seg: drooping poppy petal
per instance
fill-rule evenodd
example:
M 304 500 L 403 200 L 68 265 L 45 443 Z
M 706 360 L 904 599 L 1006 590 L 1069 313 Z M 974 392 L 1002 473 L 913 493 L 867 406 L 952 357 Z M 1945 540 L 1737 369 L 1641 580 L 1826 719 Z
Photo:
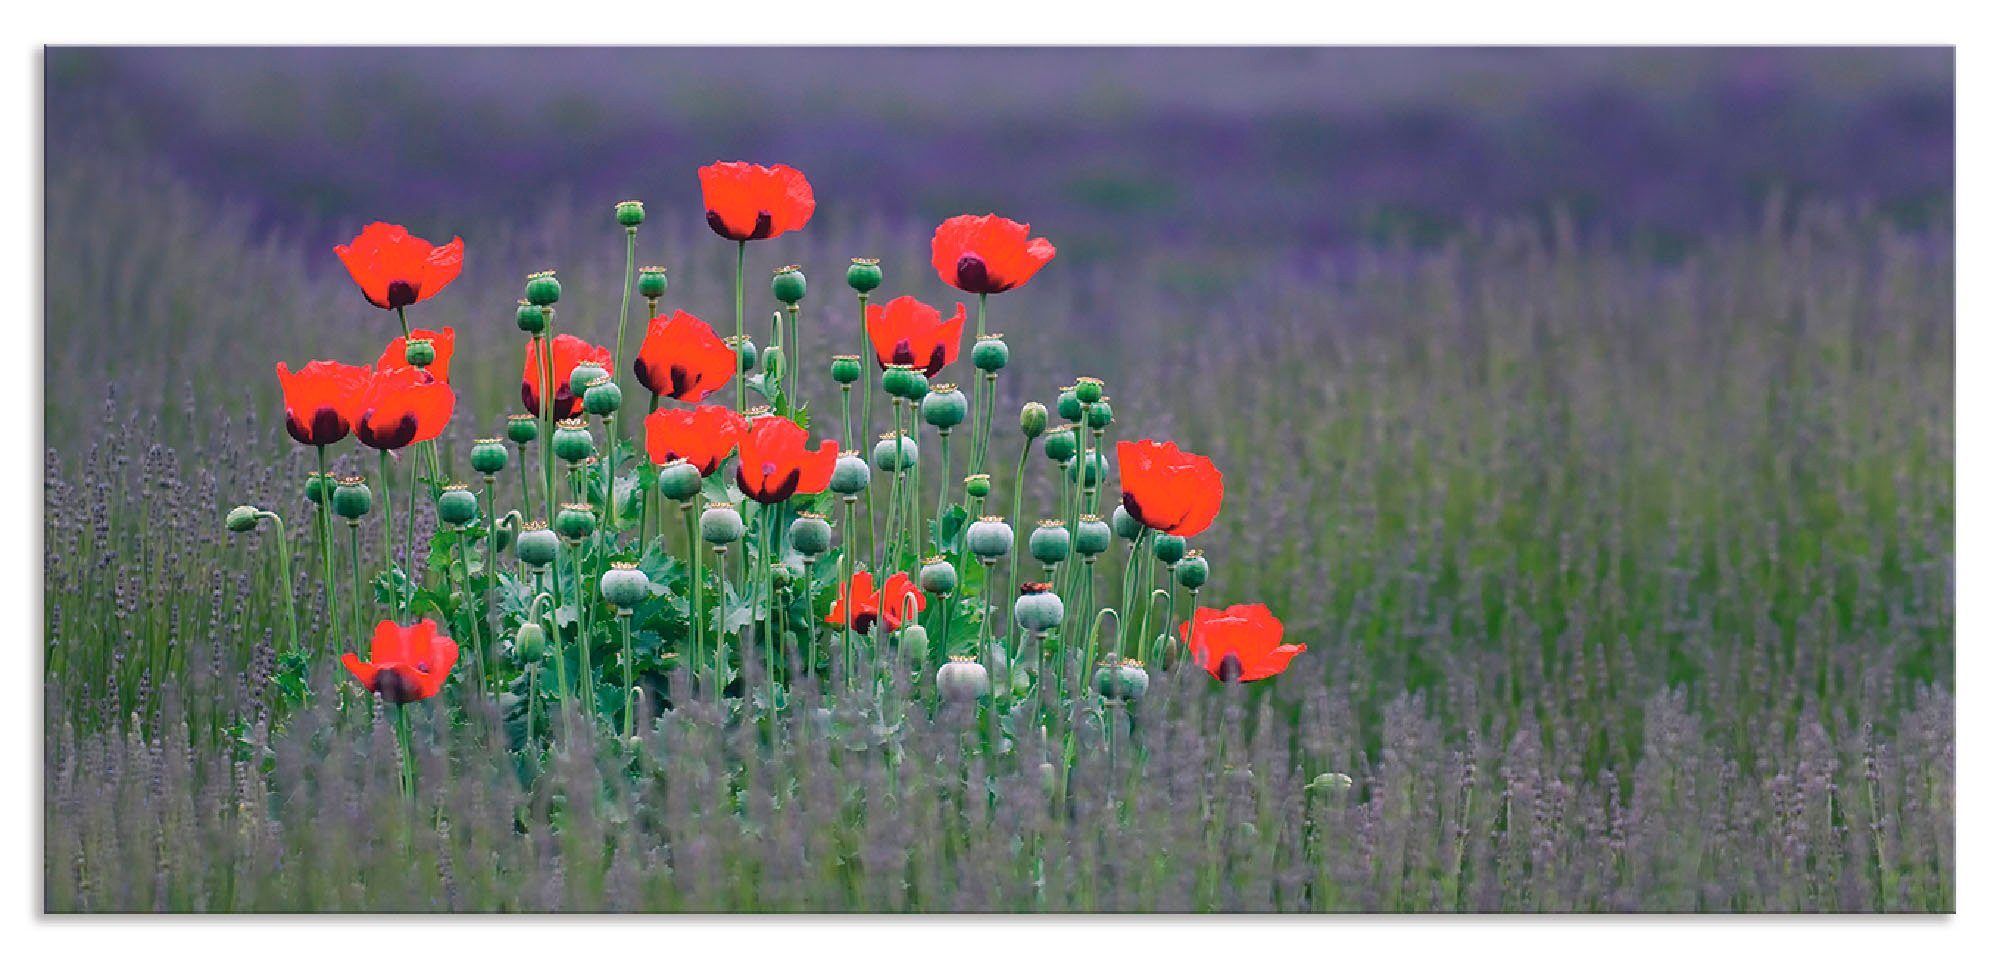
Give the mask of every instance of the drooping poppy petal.
M 911 365 L 932 378 L 957 359 L 966 316 L 963 302 L 956 304 L 955 312 L 949 320 L 941 319 L 940 311 L 909 296 L 901 296 L 881 305 L 870 304 L 866 308 L 867 332 L 880 368 L 886 369 L 889 365 Z
M 348 434 L 360 414 L 373 374 L 373 368 L 320 360 L 310 362 L 296 373 L 291 372 L 284 362 L 277 363 L 276 368 L 286 408 L 286 429 L 295 440 L 305 445 L 324 446 L 337 442 Z
M 380 450 L 394 450 L 438 438 L 448 424 L 455 407 L 455 394 L 448 384 L 433 377 L 427 370 L 406 366 L 377 373 L 373 378 L 363 409 L 353 426 L 357 439 L 365 445 Z
M 463 257 L 463 239 L 455 236 L 450 243 L 438 247 L 411 234 L 403 226 L 374 221 L 349 243 L 332 248 L 368 301 L 379 308 L 392 309 L 408 306 L 433 296 L 460 274 Z
M 587 360 L 608 368 L 612 362 L 609 349 L 591 344 L 571 334 L 560 334 L 552 339 L 530 340 L 526 346 L 521 391 L 523 405 L 527 412 L 539 415 L 542 393 L 541 359 L 537 347 L 538 342 L 547 344 L 553 359 L 555 417 L 560 420 L 580 416 L 583 408 L 582 397 L 571 393 L 569 381 L 576 367 Z
M 838 455 L 838 443 L 832 440 L 824 440 L 816 450 L 807 448 L 809 437 L 805 429 L 783 417 L 765 416 L 752 421 L 739 448 L 737 483 L 746 496 L 766 505 L 782 502 L 794 495 L 817 493 L 824 490 L 831 478 Z
M 633 362 L 633 370 L 640 382 L 656 395 L 688 402 L 698 402 L 725 386 L 737 370 L 738 356 L 705 321 L 683 311 L 676 311 L 671 317 L 661 316 L 652 318 Z
M 1283 624 L 1263 604 L 1239 604 L 1220 610 L 1198 607 L 1191 622 L 1181 625 L 1181 636 L 1195 662 L 1220 680 L 1246 682 L 1259 680 L 1283 672 L 1295 656 L 1306 649 L 1306 644 L 1283 644 Z
M 985 294 L 1004 292 L 1024 284 L 1055 256 L 1055 247 L 1045 238 L 1029 238 L 1029 225 L 992 214 L 956 216 L 946 220 L 935 230 L 932 243 L 932 261 L 937 274 L 945 283 L 968 293 Z
M 1141 523 L 1153 529 L 1173 535 L 1194 536 L 1207 529 L 1219 513 L 1224 493 L 1223 476 L 1208 457 L 1181 451 L 1173 442 L 1122 441 L 1117 444 L 1118 474 L 1125 510 Z
M 439 632 L 436 621 L 425 619 L 407 627 L 388 620 L 379 622 L 371 639 L 369 660 L 363 661 L 353 653 L 344 654 L 341 662 L 366 688 L 382 696 L 385 701 L 399 705 L 432 697 L 440 691 L 457 659 L 459 650 L 456 642 Z
M 799 170 L 781 164 L 769 167 L 737 161 L 712 163 L 698 171 L 708 223 L 713 231 L 726 239 L 741 241 L 767 239 L 802 228 L 810 219 L 816 207 L 810 184 Z
M 712 474 L 737 447 L 747 429 L 744 419 L 730 408 L 712 405 L 701 405 L 690 408 L 657 410 L 647 416 L 645 423 L 645 440 L 649 458 L 659 466 L 673 459 L 683 459 L 696 467 L 704 477 Z
M 449 367 L 454 352 L 455 334 L 453 327 L 446 327 L 441 330 L 435 331 L 420 328 L 412 330 L 412 338 L 432 341 L 436 357 L 431 364 L 423 368 L 441 382 L 449 382 Z M 407 337 L 398 336 L 389 342 L 375 365 L 378 372 L 411 366 L 407 359 Z

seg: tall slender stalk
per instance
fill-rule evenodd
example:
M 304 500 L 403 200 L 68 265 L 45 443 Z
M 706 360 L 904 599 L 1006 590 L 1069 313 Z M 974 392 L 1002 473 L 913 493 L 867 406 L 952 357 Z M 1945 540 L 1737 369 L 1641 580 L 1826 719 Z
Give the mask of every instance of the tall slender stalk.
M 318 496 L 319 522 L 322 528 L 320 539 L 323 579 L 327 597 L 329 621 L 333 620 L 337 606 L 333 555 L 331 506 L 333 479 L 329 468 L 326 445 L 315 446 L 318 460 L 320 479 Z

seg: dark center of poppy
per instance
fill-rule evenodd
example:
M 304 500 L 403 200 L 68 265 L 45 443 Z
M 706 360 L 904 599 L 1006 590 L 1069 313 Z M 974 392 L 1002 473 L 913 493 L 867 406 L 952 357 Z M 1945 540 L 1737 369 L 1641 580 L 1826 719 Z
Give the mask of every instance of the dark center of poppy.
M 994 292 L 993 283 L 990 277 L 987 265 L 979 255 L 972 253 L 963 253 L 956 263 L 957 287 L 970 292 Z
M 1235 683 L 1241 681 L 1244 670 L 1242 662 L 1234 652 L 1225 655 L 1217 668 L 1218 679 L 1226 683 Z
M 698 382 L 682 364 L 672 364 L 669 369 L 670 395 L 678 399 L 685 398 L 687 394 Z
M 357 437 L 366 445 L 379 450 L 402 449 L 413 440 L 419 423 L 414 413 L 407 413 L 387 425 L 377 422 L 372 412 L 364 415 L 356 428 Z
M 400 278 L 389 282 L 386 289 L 386 297 L 388 308 L 394 309 L 408 306 L 413 304 L 417 301 L 418 289 L 416 285 Z
M 374 690 L 387 702 L 399 705 L 418 700 L 420 691 L 415 681 L 403 672 L 402 667 L 382 667 L 376 677 Z
M 915 365 L 913 348 L 910 340 L 906 338 L 898 341 L 892 349 L 890 365 Z
M 309 420 L 303 422 L 288 414 L 286 421 L 287 432 L 301 444 L 320 446 L 329 445 L 344 437 L 348 429 L 348 424 L 334 407 L 321 406 L 314 410 Z

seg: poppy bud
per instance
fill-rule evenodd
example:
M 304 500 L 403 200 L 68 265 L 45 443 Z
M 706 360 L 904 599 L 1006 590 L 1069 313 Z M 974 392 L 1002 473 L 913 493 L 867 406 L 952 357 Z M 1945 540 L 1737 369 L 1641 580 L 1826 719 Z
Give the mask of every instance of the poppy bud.
M 665 465 L 658 478 L 658 487 L 661 494 L 668 499 L 680 502 L 691 500 L 701 489 L 703 478 L 698 467 L 684 460 L 676 460 Z
M 1197 590 L 1204 586 L 1208 578 L 1209 568 L 1207 561 L 1200 550 L 1191 550 L 1174 565 L 1174 576 L 1177 583 L 1188 590 Z
M 1306 787 L 1310 791 L 1335 796 L 1345 792 L 1353 787 L 1353 779 L 1345 773 L 1331 772 L 1324 772 L 1316 775 Z
M 1030 401 L 1021 408 L 1020 421 L 1021 431 L 1027 439 L 1031 440 L 1040 436 L 1046 429 L 1048 421 L 1048 410 L 1042 403 Z
M 723 546 L 736 542 L 744 533 L 743 519 L 732 506 L 716 504 L 705 509 L 700 517 L 699 527 L 702 538 L 712 546 Z
M 1002 338 L 1002 334 L 995 333 L 984 335 L 977 340 L 972 351 L 972 358 L 975 368 L 988 373 L 997 373 L 1006 366 L 1010 355 L 1009 349 Z
M 651 593 L 651 584 L 648 576 L 633 563 L 613 562 L 600 578 L 599 591 L 603 598 L 618 609 L 621 614 L 628 614 L 630 609 L 644 601 Z
M 902 364 L 893 364 L 884 368 L 881 379 L 883 391 L 889 396 L 899 398 L 909 398 L 913 387 L 920 388 L 924 380 L 923 376 L 910 365 Z
M 495 549 L 506 550 L 514 544 L 520 530 L 522 518 L 519 510 L 510 510 L 494 524 L 493 532 Z
M 1020 593 L 1015 602 L 1014 613 L 1016 622 L 1030 633 L 1039 635 L 1061 624 L 1064 616 L 1064 607 L 1061 599 L 1050 583 L 1026 583 L 1021 586 Z
M 1111 403 L 1107 398 L 1086 406 L 1084 413 L 1084 425 L 1094 430 L 1102 430 L 1108 427 L 1114 420 Z
M 1164 563 L 1174 563 L 1180 560 L 1186 551 L 1185 538 L 1175 535 L 1161 533 L 1154 536 L 1152 542 L 1152 550 L 1155 558 Z
M 1103 381 L 1093 377 L 1079 377 L 1075 384 L 1072 388 L 1079 402 L 1087 406 L 1103 399 Z
M 1098 669 L 1093 677 L 1094 686 L 1102 697 L 1135 702 L 1143 698 L 1150 685 L 1150 678 L 1144 667 L 1137 660 L 1127 659 L 1116 665 L 1107 665 Z
M 936 675 L 937 688 L 941 696 L 952 702 L 968 702 L 986 695 L 991 688 L 986 668 L 972 656 L 952 656 L 948 662 L 941 666 Z
M 528 276 L 525 287 L 524 295 L 527 302 L 538 307 L 552 306 L 558 302 L 563 290 L 553 270 L 534 273 Z
M 747 336 L 729 336 L 722 341 L 736 351 L 738 362 L 738 371 L 746 373 L 756 369 L 758 361 L 758 352 L 753 341 Z
M 556 532 L 573 543 L 578 543 L 587 538 L 595 531 L 597 524 L 595 515 L 588 503 L 565 503 L 557 513 L 554 526 Z
M 918 584 L 923 591 L 936 595 L 948 594 L 956 589 L 958 583 L 957 568 L 940 556 L 932 556 L 920 567 L 918 575 Z
M 928 631 L 919 624 L 912 622 L 905 625 L 894 634 L 898 649 L 905 661 L 915 665 L 922 665 L 927 661 L 929 648 Z
M 856 355 L 837 355 L 832 358 L 831 369 L 831 375 L 835 382 L 842 385 L 850 385 L 858 381 L 861 375 L 860 357 Z
M 463 484 L 454 484 L 445 488 L 436 501 L 437 518 L 441 524 L 452 526 L 462 526 L 478 519 L 479 509 L 477 499 Z
M 538 418 L 531 414 L 516 414 L 509 417 L 506 432 L 507 438 L 518 445 L 524 445 L 536 439 L 540 432 Z
M 420 368 L 427 367 L 436 361 L 437 355 L 433 342 L 428 339 L 411 339 L 406 342 L 405 354 L 404 358 L 409 365 Z
M 922 397 L 919 408 L 925 422 L 941 430 L 949 430 L 966 420 L 967 402 L 965 395 L 952 384 L 936 384 L 931 386 L 929 392 Z
M 1081 420 L 1083 414 L 1081 401 L 1077 397 L 1074 387 L 1063 389 L 1059 395 L 1056 409 L 1059 415 L 1064 419 L 1071 422 L 1076 422 Z
M 622 391 L 615 381 L 607 376 L 598 379 L 588 386 L 583 394 L 585 412 L 591 415 L 603 417 L 615 414 L 622 405 Z
M 240 505 L 230 510 L 226 515 L 224 523 L 226 529 L 233 533 L 245 533 L 254 530 L 259 522 L 258 511 L 255 507 L 247 505 Z
M 578 363 L 571 372 L 569 379 L 570 390 L 573 395 L 582 396 L 592 384 L 609 375 L 602 364 L 593 360 L 585 360 Z
M 1073 545 L 1077 553 L 1089 559 L 1104 552 L 1110 547 L 1112 534 L 1111 527 L 1096 515 L 1085 515 L 1079 518 Z
M 983 499 L 991 493 L 991 475 L 982 473 L 967 476 L 964 481 L 968 494 L 976 499 Z
M 619 225 L 629 229 L 637 228 L 644 220 L 645 216 L 643 204 L 636 200 L 626 200 L 616 204 L 614 208 L 615 218 Z
M 1100 452 L 1092 451 L 1088 455 L 1079 457 L 1070 462 L 1067 468 L 1067 473 L 1072 481 L 1081 481 L 1086 488 L 1096 487 L 1107 476 L 1109 469 L 1108 459 Z
M 501 438 L 476 438 L 470 453 L 470 463 L 476 471 L 488 476 L 503 471 L 509 463 L 510 457 Z
M 858 454 L 851 450 L 843 453 L 837 460 L 828 488 L 837 494 L 844 496 L 856 496 L 868 487 L 871 474 L 868 465 Z
M 518 300 L 516 319 L 518 328 L 531 335 L 539 335 L 546 330 L 548 319 L 542 308 L 526 300 Z
M 594 439 L 583 419 L 560 420 L 551 441 L 552 450 L 556 456 L 573 465 L 591 457 L 596 453 Z
M 1069 531 L 1060 520 L 1044 519 L 1029 536 L 1028 547 L 1030 555 L 1045 565 L 1054 565 L 1064 560 L 1070 554 L 1071 538 Z
M 640 294 L 649 299 L 658 299 L 664 296 L 668 288 L 668 282 L 665 267 L 645 267 L 639 272 L 638 289 Z
M 995 559 L 1006 554 L 1011 550 L 1014 540 L 1013 530 L 1003 518 L 996 516 L 985 516 L 971 524 L 966 533 L 966 543 L 974 554 L 984 559 Z
M 516 555 L 526 564 L 538 570 L 555 561 L 559 550 L 559 541 L 555 533 L 539 520 L 529 523 L 520 535 L 515 547 Z
M 1112 529 L 1119 537 L 1128 541 L 1135 540 L 1144 528 L 1141 524 L 1122 504 L 1114 509 L 1111 522 Z
M 785 367 L 785 358 L 781 347 L 774 345 L 765 348 L 762 354 L 762 366 L 765 376 L 773 378 L 783 378 Z
M 883 274 L 877 259 L 853 258 L 846 274 L 846 283 L 856 292 L 863 295 L 879 287 L 883 281 Z
M 774 297 L 779 301 L 789 305 L 794 305 L 802 301 L 806 294 L 807 288 L 806 279 L 798 265 L 790 265 L 774 270 L 771 287 Z
M 372 507 L 372 494 L 363 477 L 356 476 L 340 479 L 334 491 L 332 504 L 335 514 L 350 521 L 357 521 L 368 513 Z
M 877 470 L 893 473 L 903 471 L 915 465 L 919 455 L 917 443 L 908 436 L 897 433 L 884 433 L 871 454 L 872 463 Z
M 822 554 L 830 548 L 833 529 L 823 516 L 809 512 L 800 514 L 789 530 L 791 544 L 802 556 L 813 557 Z
M 522 624 L 516 633 L 514 647 L 517 654 L 524 663 L 532 663 L 540 661 L 546 652 L 546 634 L 541 626 L 533 622 L 527 622 Z
M 1047 434 L 1043 441 L 1044 452 L 1049 460 L 1059 463 L 1067 463 L 1077 454 L 1077 440 L 1073 427 L 1063 426 Z

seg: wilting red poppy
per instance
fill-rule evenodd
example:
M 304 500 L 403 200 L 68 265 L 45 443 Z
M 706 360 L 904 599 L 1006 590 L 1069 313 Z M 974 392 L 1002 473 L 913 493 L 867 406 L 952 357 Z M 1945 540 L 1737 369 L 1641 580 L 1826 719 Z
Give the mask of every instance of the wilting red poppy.
M 886 580 L 879 595 L 874 589 L 872 575 L 865 570 L 854 573 L 845 596 L 836 601 L 825 622 L 837 624 L 846 624 L 853 632 L 866 634 L 879 621 L 886 632 L 902 628 L 905 613 L 911 610 L 909 599 L 915 597 L 914 611 L 921 612 L 925 607 L 925 598 L 905 572 L 897 572 Z
M 370 303 L 384 309 L 394 309 L 420 302 L 437 293 L 459 275 L 462 265 L 464 241 L 457 236 L 448 244 L 437 246 L 411 234 L 402 226 L 381 222 L 370 224 L 348 244 L 335 246 L 334 251 Z
M 747 429 L 742 417 L 730 408 L 713 405 L 700 405 L 689 408 L 655 410 L 645 419 L 645 439 L 648 456 L 655 464 L 662 465 L 675 458 L 683 459 L 696 467 L 703 476 L 711 475 L 738 445 Z
M 375 373 L 361 413 L 354 423 L 354 432 L 360 443 L 379 450 L 397 450 L 414 443 L 432 440 L 441 435 L 455 408 L 455 394 L 448 384 L 435 378 L 426 370 L 406 366 Z
M 698 170 L 708 223 L 714 232 L 726 239 L 739 241 L 764 239 L 802 228 L 816 209 L 811 185 L 800 171 L 782 164 L 768 167 L 738 161 L 713 163 Z
M 389 619 L 379 622 L 372 637 L 369 661 L 363 661 L 351 651 L 342 657 L 342 663 L 366 687 L 390 703 L 403 704 L 431 697 L 439 692 L 458 656 L 459 648 L 454 640 L 439 633 L 437 623 L 428 618 L 410 626 L 401 626 Z
M 310 362 L 295 374 L 280 361 L 276 367 L 286 407 L 286 429 L 295 440 L 305 445 L 322 446 L 333 444 L 346 436 L 360 415 L 373 375 L 372 368 L 322 360 Z
M 764 416 L 750 422 L 747 433 L 739 446 L 738 486 L 749 497 L 763 504 L 777 504 L 796 494 L 810 494 L 823 491 L 831 478 L 838 455 L 838 442 L 824 440 L 817 450 L 808 449 L 808 432 L 790 420 L 776 416 Z
M 438 331 L 414 329 L 411 336 L 420 340 L 428 339 L 432 342 L 436 357 L 431 364 L 423 368 L 440 381 L 449 382 L 449 367 L 454 350 L 455 333 L 451 326 Z M 407 338 L 399 336 L 389 342 L 376 364 L 377 372 L 384 372 L 392 369 L 410 367 L 406 357 Z
M 1178 536 L 1193 536 L 1207 529 L 1219 512 L 1224 493 L 1223 475 L 1207 457 L 1182 451 L 1172 442 L 1122 441 L 1117 444 L 1118 474 L 1122 492 L 1122 504 L 1131 516 L 1152 529 Z
M 966 315 L 963 303 L 958 303 L 951 319 L 942 321 L 940 311 L 907 295 L 898 297 L 883 305 L 867 305 L 866 310 L 867 332 L 881 367 L 885 369 L 890 365 L 912 365 L 931 378 L 957 359 Z
M 981 216 L 961 215 L 947 219 L 935 231 L 932 243 L 933 266 L 944 282 L 968 293 L 985 294 L 1004 292 L 1024 284 L 1055 256 L 1055 247 L 1045 238 L 1029 239 L 1029 225 L 991 214 Z
M 688 402 L 698 402 L 725 385 L 737 370 L 738 356 L 707 323 L 689 313 L 677 310 L 671 317 L 659 316 L 651 320 L 632 365 L 636 378 L 654 394 Z
M 571 334 L 561 334 L 550 340 L 541 340 L 549 345 L 553 359 L 553 374 L 556 385 L 554 395 L 555 419 L 577 418 L 583 411 L 582 397 L 572 393 L 569 382 L 575 368 L 584 361 L 593 361 L 609 369 L 612 360 L 610 351 L 602 346 L 595 346 Z M 528 412 L 539 415 L 541 411 L 541 361 L 536 340 L 531 339 L 526 346 L 521 395 L 523 404 Z
M 1283 625 L 1263 604 L 1240 604 L 1221 610 L 1197 607 L 1191 623 L 1182 623 L 1181 635 L 1194 661 L 1217 678 L 1226 681 L 1256 681 L 1283 672 L 1295 655 L 1307 649 L 1305 644 L 1282 644 Z

